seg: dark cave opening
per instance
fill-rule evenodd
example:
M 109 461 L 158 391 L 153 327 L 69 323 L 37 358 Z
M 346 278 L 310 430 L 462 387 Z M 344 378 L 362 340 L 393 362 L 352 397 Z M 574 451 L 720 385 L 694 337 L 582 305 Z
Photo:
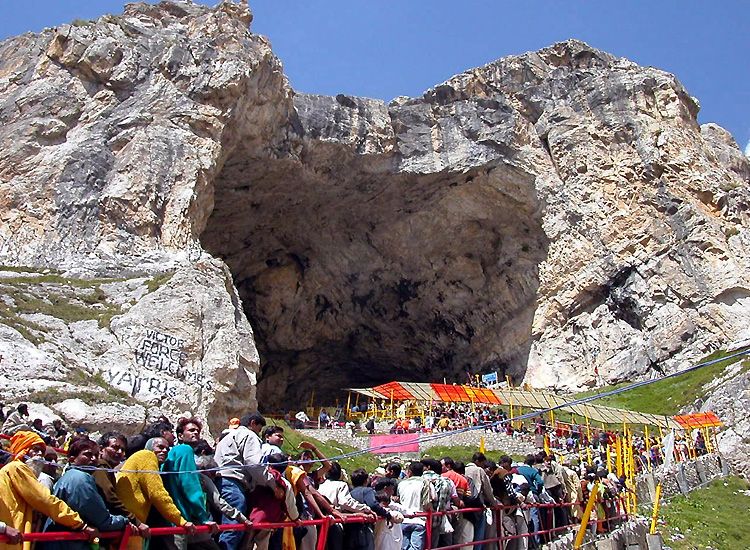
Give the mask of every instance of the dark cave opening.
M 327 146 L 303 161 L 258 159 L 236 153 L 228 160 L 215 184 L 215 206 L 200 240 L 207 251 L 228 263 L 254 332 L 261 359 L 257 400 L 266 413 L 297 407 L 315 393 L 317 402 L 330 404 L 346 396 L 345 387 L 366 387 L 395 380 L 465 382 L 467 372 L 477 374 L 503 367 L 503 372 L 522 378 L 531 342 L 531 329 L 538 285 L 538 266 L 547 254 L 547 242 L 533 205 L 520 204 L 499 191 L 499 179 L 524 177 L 502 165 L 460 174 L 421 175 L 396 173 L 391 158 L 358 156 L 339 146 Z

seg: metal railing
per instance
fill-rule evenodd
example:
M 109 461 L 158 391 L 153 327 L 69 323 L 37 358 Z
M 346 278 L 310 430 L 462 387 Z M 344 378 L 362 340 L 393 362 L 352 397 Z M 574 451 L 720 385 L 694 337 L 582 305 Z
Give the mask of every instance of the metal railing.
M 576 523 L 572 522 L 566 525 L 556 526 L 520 534 L 506 534 L 503 525 L 503 515 L 512 510 L 514 514 L 516 509 L 528 510 L 535 508 L 541 511 L 557 508 L 566 508 L 572 510 L 574 506 L 582 506 L 586 503 L 574 502 L 575 503 L 523 504 L 506 506 L 498 505 L 490 508 L 467 508 L 442 511 L 431 511 L 405 516 L 410 518 L 425 517 L 425 549 L 450 550 L 468 546 L 496 542 L 501 545 L 520 538 L 541 537 L 581 527 Z M 493 522 L 498 527 L 497 536 L 478 540 L 467 541 L 440 547 L 434 546 L 436 540 L 433 520 L 440 517 L 471 513 L 484 513 L 488 509 L 494 514 Z M 304 520 L 269 523 L 256 523 L 251 526 L 243 523 L 237 524 L 224 524 L 213 527 L 213 532 L 240 531 L 270 530 L 300 526 L 315 526 L 319 529 L 316 550 L 325 550 L 330 528 L 333 524 L 372 523 L 385 520 L 357 515 L 348 515 L 341 519 L 337 519 L 331 516 L 319 519 Z M 44 532 L 22 534 L 22 541 L 37 542 L 62 541 L 82 541 L 89 540 L 89 536 L 81 532 Z M 126 549 L 130 537 L 141 536 L 131 528 L 120 531 L 99 532 L 98 539 L 115 540 L 119 549 Z M 607 499 L 600 502 L 617 502 L 618 515 L 587 521 L 587 527 L 629 520 L 626 508 L 622 505 L 621 498 Z M 185 527 L 161 527 L 150 529 L 151 537 L 191 534 Z M 205 534 L 212 533 L 212 527 L 201 525 L 194 528 L 193 534 Z M 0 542 L 9 543 L 9 537 L 0 534 Z

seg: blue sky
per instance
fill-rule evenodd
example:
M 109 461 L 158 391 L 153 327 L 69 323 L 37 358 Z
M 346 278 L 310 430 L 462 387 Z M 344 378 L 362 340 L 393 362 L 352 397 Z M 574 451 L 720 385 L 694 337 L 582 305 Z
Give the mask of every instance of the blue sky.
M 517 0 L 512 1 L 382 0 L 250 0 L 255 19 L 250 29 L 269 37 L 295 90 L 332 95 L 341 93 L 389 100 L 400 95 L 415 96 L 457 73 L 501 57 L 541 48 L 568 38 L 578 38 L 598 48 L 648 66 L 654 66 L 674 73 L 701 104 L 700 122 L 716 122 L 730 131 L 743 149 L 750 140 L 750 5 L 745 1 L 646 0 L 548 1 Z M 121 12 L 124 2 L 112 0 L 3 0 L 0 16 L 0 38 L 101 14 Z

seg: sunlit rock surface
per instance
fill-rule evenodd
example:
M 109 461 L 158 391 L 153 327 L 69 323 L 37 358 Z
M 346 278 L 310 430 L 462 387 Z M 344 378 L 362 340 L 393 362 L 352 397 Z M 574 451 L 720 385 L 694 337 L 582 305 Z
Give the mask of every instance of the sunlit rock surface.
M 123 15 L 16 37 L 0 44 L 0 263 L 53 269 L 68 277 L 144 280 L 105 296 L 65 294 L 74 305 L 107 311 L 80 320 L 50 308 L 37 314 L 17 280 L 5 294 L 0 343 L 19 363 L 6 375 L 39 380 L 40 387 L 80 384 L 69 365 L 127 394 L 135 403 L 208 415 L 213 429 L 257 402 L 266 410 L 297 407 L 316 392 L 316 401 L 334 400 L 344 387 L 372 385 L 395 379 L 465 381 L 466 375 L 493 371 L 533 385 L 573 388 L 646 376 L 678 368 L 730 342 L 750 321 L 750 235 L 748 221 L 750 165 L 729 134 L 714 124 L 697 124 L 698 104 L 672 75 L 615 57 L 573 40 L 501 60 L 456 76 L 416 97 L 388 102 L 345 96 L 328 97 L 294 93 L 266 39 L 247 30 L 252 18 L 246 6 L 226 2 L 215 8 L 167 2 L 156 5 L 130 4 Z M 6 400 L 26 397 L 11 384 L 0 392 Z M 145 282 L 175 272 L 168 282 L 151 291 Z M 139 356 L 144 339 L 160 358 Z M 36 299 L 46 301 L 43 287 L 33 287 Z

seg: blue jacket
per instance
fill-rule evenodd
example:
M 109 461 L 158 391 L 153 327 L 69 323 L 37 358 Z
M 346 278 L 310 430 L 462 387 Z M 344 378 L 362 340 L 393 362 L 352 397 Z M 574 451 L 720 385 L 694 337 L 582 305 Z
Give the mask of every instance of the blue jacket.
M 101 531 L 111 531 L 122 530 L 129 521 L 123 516 L 115 516 L 110 514 L 103 499 L 100 495 L 92 475 L 76 468 L 71 468 L 58 480 L 54 487 L 53 494 L 60 499 L 64 501 L 74 510 L 78 512 L 81 517 L 89 526 L 94 527 Z M 43 542 L 36 547 L 40 550 L 88 550 L 92 547 L 88 541 Z M 48 519 L 43 530 L 44 532 L 71 531 L 67 527 L 57 524 Z
M 531 490 L 534 495 L 540 495 L 544 487 L 544 481 L 539 470 L 531 466 L 525 464 L 517 468 L 519 474 L 523 476 L 528 482 Z

